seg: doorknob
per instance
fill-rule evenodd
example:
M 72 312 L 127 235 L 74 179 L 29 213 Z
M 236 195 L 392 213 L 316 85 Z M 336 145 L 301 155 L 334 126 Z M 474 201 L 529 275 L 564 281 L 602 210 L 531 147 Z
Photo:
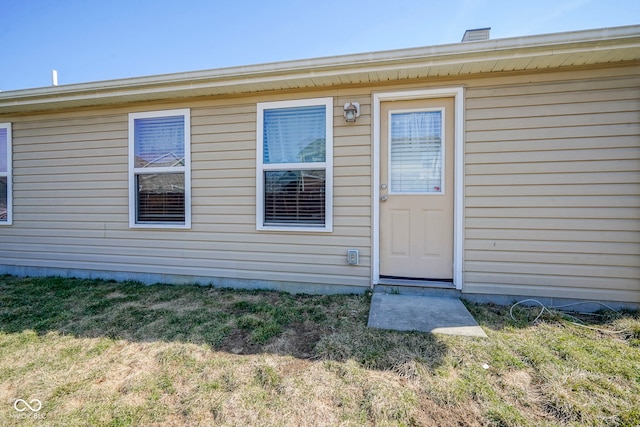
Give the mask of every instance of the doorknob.
M 384 195 L 380 197 L 380 201 L 382 202 L 386 202 L 388 198 L 386 195 Z

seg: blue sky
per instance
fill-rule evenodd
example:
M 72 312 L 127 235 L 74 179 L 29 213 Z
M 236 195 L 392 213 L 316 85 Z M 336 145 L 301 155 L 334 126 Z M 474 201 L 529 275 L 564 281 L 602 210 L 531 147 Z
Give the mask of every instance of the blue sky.
M 640 0 L 385 0 L 340 1 L 220 0 L 153 0 L 0 0 L 0 49 L 3 65 L 0 69 L 0 91 L 47 86 L 51 84 L 51 69 L 58 69 L 60 85 L 289 60 L 459 42 L 466 29 L 492 27 L 491 38 L 499 38 L 636 24 L 640 23 Z

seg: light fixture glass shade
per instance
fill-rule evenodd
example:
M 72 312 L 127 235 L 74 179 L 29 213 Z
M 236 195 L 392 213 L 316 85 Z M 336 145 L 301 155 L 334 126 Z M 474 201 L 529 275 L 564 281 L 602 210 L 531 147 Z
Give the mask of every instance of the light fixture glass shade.
M 357 117 L 359 117 L 360 113 L 360 107 L 359 103 L 355 102 L 350 102 L 352 103 L 346 103 L 344 106 L 344 116 L 346 121 L 349 122 L 355 122 Z

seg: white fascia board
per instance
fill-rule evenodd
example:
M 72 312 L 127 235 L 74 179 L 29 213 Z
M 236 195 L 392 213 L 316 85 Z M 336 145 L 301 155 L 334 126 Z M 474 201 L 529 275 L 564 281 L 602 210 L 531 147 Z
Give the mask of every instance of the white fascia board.
M 488 40 L 350 55 L 338 56 L 189 72 L 30 89 L 0 92 L 0 114 L 7 112 L 40 110 L 78 106 L 97 105 L 120 102 L 173 98 L 200 95 L 199 91 L 216 89 L 216 94 L 252 92 L 252 86 L 266 84 L 268 89 L 288 89 L 286 82 L 326 77 L 337 77 L 353 74 L 382 72 L 393 70 L 444 66 L 454 64 L 482 63 L 513 58 L 533 57 L 612 49 L 629 49 L 629 60 L 640 60 L 640 25 L 602 29 Z M 247 90 L 230 90 L 243 87 Z

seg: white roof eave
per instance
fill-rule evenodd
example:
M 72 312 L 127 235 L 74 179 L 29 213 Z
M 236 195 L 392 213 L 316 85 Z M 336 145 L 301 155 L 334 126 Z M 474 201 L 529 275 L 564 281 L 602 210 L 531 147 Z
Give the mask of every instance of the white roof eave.
M 0 92 L 0 114 L 24 112 L 140 101 L 178 98 L 194 96 L 236 94 L 271 90 L 338 85 L 351 79 L 355 83 L 374 83 L 380 80 L 372 76 L 384 76 L 402 71 L 412 71 L 411 75 L 422 77 L 437 75 L 439 70 L 458 64 L 461 71 L 465 64 L 474 65 L 475 72 L 491 72 L 496 62 L 522 64 L 522 58 L 553 58 L 556 64 L 559 55 L 569 57 L 577 53 L 586 53 L 580 65 L 598 64 L 598 51 L 619 51 L 618 61 L 640 61 L 640 25 L 614 28 L 491 40 L 341 56 L 273 63 L 96 82 L 12 91 Z M 537 61 L 536 69 L 545 68 L 544 62 Z M 512 69 L 528 69 L 520 65 Z

